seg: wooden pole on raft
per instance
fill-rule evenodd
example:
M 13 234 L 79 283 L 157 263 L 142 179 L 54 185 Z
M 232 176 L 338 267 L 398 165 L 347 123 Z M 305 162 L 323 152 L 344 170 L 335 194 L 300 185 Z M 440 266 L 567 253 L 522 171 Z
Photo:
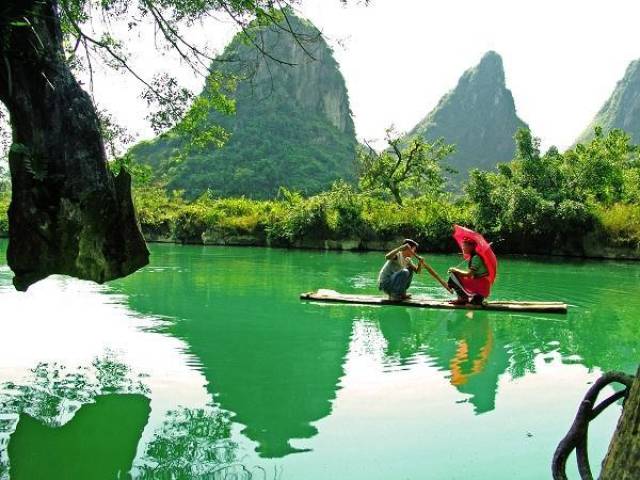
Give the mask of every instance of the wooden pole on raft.
M 439 282 L 449 293 L 453 293 L 453 290 L 448 285 L 438 274 L 431 266 L 426 263 L 422 257 L 415 255 L 418 259 L 423 265 L 431 275 L 431 276 Z

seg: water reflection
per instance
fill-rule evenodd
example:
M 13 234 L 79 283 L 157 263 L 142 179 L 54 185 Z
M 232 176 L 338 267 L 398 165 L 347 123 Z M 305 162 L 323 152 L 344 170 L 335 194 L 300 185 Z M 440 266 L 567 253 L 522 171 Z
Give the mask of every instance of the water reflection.
M 0 478 L 23 479 L 56 478 L 72 480 L 128 478 L 155 479 L 234 478 L 238 480 L 267 477 L 266 472 L 257 467 L 249 467 L 242 463 L 237 443 L 231 440 L 231 414 L 213 403 L 200 408 L 180 407 L 163 413 L 161 424 L 152 427 L 150 442 L 142 441 L 143 430 L 149 425 L 151 392 L 144 382 L 146 375 L 132 375 L 131 369 L 109 353 L 88 366 L 71 370 L 60 364 L 38 364 L 21 385 L 8 382 L 0 386 L 0 414 L 4 420 L 0 434 L 3 440 L 0 461 Z
M 474 411 L 479 414 L 494 410 L 500 375 L 507 373 L 512 380 L 536 372 L 536 359 L 543 357 L 548 363 L 557 357 L 565 364 L 578 363 L 592 369 L 610 370 L 617 369 L 631 371 L 640 359 L 638 323 L 630 317 L 622 317 L 610 309 L 597 312 L 595 316 L 584 316 L 578 320 L 574 318 L 532 317 L 482 312 L 467 313 L 453 312 L 419 315 L 411 308 L 401 312 L 368 314 L 375 321 L 387 342 L 385 350 L 388 364 L 412 364 L 420 354 L 427 355 L 427 361 L 434 364 L 447 373 L 451 385 L 459 391 L 470 395 L 469 401 L 474 405 Z
M 147 446 L 164 420 L 167 412 L 182 407 L 196 410 L 213 401 L 204 387 L 206 380 L 191 365 L 195 362 L 185 351 L 185 344 L 167 335 L 154 332 L 167 322 L 156 317 L 142 316 L 126 307 L 123 295 L 115 295 L 106 287 L 56 276 L 33 286 L 26 294 L 15 291 L 10 283 L 10 272 L 4 268 L 0 272 L 0 303 L 2 310 L 0 320 L 0 479 L 17 478 L 43 479 L 70 478 L 129 478 L 127 473 L 146 452 Z
M 54 479 L 74 480 L 127 478 L 135 456 L 139 440 L 150 413 L 149 401 L 145 396 L 128 394 L 122 395 L 111 394 L 96 397 L 93 403 L 82 407 L 67 424 L 57 428 L 52 428 L 28 414 L 22 413 L 16 429 L 11 436 L 8 447 L 10 462 L 10 475 L 13 480 Z
M 148 394 L 148 389 L 143 382 L 133 377 L 129 367 L 117 360 L 110 351 L 102 357 L 97 357 L 89 367 L 81 367 L 70 371 L 65 365 L 56 363 L 41 363 L 32 369 L 30 377 L 20 384 L 9 382 L 0 385 L 0 410 L 4 415 L 25 413 L 35 418 L 45 425 L 51 427 L 60 426 L 70 418 L 81 405 L 91 402 L 97 396 L 115 392 Z
M 498 298 L 529 298 L 533 300 L 563 300 L 575 303 L 569 316 L 521 316 L 498 312 L 476 312 L 470 317 L 459 311 L 430 311 L 396 308 L 379 309 L 344 306 L 322 306 L 298 302 L 298 293 L 327 285 L 342 291 L 374 291 L 374 286 L 367 280 L 377 268 L 376 255 L 330 254 L 230 248 L 216 249 L 165 246 L 157 248 L 159 271 L 148 269 L 119 283 L 117 288 L 128 295 L 130 306 L 137 311 L 169 316 L 178 320 L 167 331 L 185 340 L 209 383 L 207 388 L 224 409 L 235 412 L 234 420 L 244 425 L 243 434 L 258 443 L 257 450 L 262 457 L 280 457 L 306 449 L 292 447 L 292 440 L 310 438 L 317 434 L 316 422 L 329 415 L 344 372 L 344 359 L 349 348 L 354 318 L 364 317 L 378 328 L 386 342 L 384 353 L 388 367 L 410 368 L 415 362 L 425 361 L 442 371 L 452 388 L 463 394 L 477 415 L 495 410 L 501 376 L 516 379 L 536 371 L 536 358 L 558 354 L 565 363 L 578 362 L 590 368 L 634 369 L 635 360 L 629 353 L 638 351 L 638 327 L 621 308 L 614 314 L 608 306 L 624 293 L 610 288 L 606 300 L 599 291 L 619 282 L 619 276 L 597 264 L 564 262 L 572 268 L 555 269 L 552 277 L 545 276 L 543 264 L 515 260 L 504 265 L 496 292 Z M 437 293 L 428 278 L 420 277 L 413 288 L 419 293 Z M 452 260 L 436 258 L 433 263 L 446 265 Z M 600 283 L 590 282 L 595 273 Z M 637 312 L 638 304 L 629 309 Z
M 138 460 L 134 475 L 137 479 L 164 479 L 187 480 L 199 478 L 247 480 L 253 478 L 267 478 L 266 472 L 258 467 L 248 467 L 241 462 L 237 443 L 231 440 L 231 415 L 213 404 L 199 409 L 182 408 L 167 412 L 165 420 L 155 433 L 152 441 L 148 444 L 144 455 Z
M 323 312 L 300 303 L 297 297 L 299 288 L 304 288 L 305 276 L 299 275 L 302 265 L 285 256 L 270 262 L 271 251 L 236 250 L 232 255 L 225 250 L 211 249 L 195 257 L 189 250 L 171 249 L 173 255 L 162 258 L 169 267 L 160 274 L 147 270 L 120 283 L 119 288 L 130 294 L 130 306 L 138 311 L 166 315 L 178 319 L 167 331 L 189 343 L 190 350 L 199 360 L 201 370 L 209 382 L 208 389 L 222 407 L 235 413 L 234 421 L 246 425 L 242 433 L 258 443 L 257 450 L 261 456 L 271 458 L 304 451 L 291 445 L 291 439 L 312 437 L 317 431 L 312 422 L 329 415 L 339 379 L 343 375 L 342 364 L 348 347 L 351 325 L 349 321 L 327 321 Z M 173 268 L 187 261 L 190 274 L 184 274 Z M 152 291 L 145 287 L 146 295 L 133 295 L 144 286 L 154 285 Z
M 10 472 L 11 478 L 46 478 L 52 474 L 43 475 L 49 468 L 62 478 L 87 478 L 88 466 L 77 465 L 77 457 L 90 458 L 99 453 L 112 457 L 93 467 L 93 478 L 113 478 L 114 473 L 124 473 L 130 469 L 139 439 L 149 414 L 149 402 L 143 395 L 149 391 L 132 373 L 128 367 L 117 359 L 110 351 L 97 358 L 88 366 L 71 369 L 60 363 L 39 363 L 21 383 L 7 382 L 0 384 L 0 414 L 4 420 L 0 434 L 5 447 L 0 454 L 0 472 Z M 110 443 L 118 440 L 118 424 L 122 427 L 123 445 L 114 449 Z M 91 432 L 92 439 L 83 442 L 83 433 Z
M 542 278 L 530 277 L 540 265 L 533 262 L 505 262 L 496 297 L 569 300 L 575 304 L 568 316 L 523 316 L 489 312 L 430 311 L 415 309 L 316 305 L 298 301 L 299 292 L 329 286 L 338 290 L 374 292 L 376 286 L 367 280 L 377 267 L 378 256 L 308 252 L 152 246 L 153 266 L 106 288 L 60 278 L 41 283 L 24 296 L 2 286 L 8 275 L 0 271 L 0 296 L 11 321 L 0 322 L 0 431 L 0 479 L 20 471 L 29 456 L 28 443 L 41 450 L 59 443 L 60 470 L 79 449 L 74 424 L 102 432 L 107 444 L 111 434 L 98 418 L 127 422 L 128 449 L 107 454 L 115 460 L 107 465 L 83 460 L 83 471 L 128 472 L 135 478 L 395 478 L 422 478 L 427 471 L 438 479 L 455 470 L 464 478 L 513 478 L 516 466 L 538 479 L 555 441 L 575 412 L 575 404 L 599 369 L 634 370 L 639 356 L 639 302 L 615 290 L 621 272 L 583 263 Z M 528 452 L 499 472 L 494 472 L 496 451 Z M 420 277 L 414 286 L 418 293 L 435 293 L 429 279 Z M 453 447 L 474 461 L 462 466 L 448 456 Z M 431 263 L 444 269 L 452 260 L 435 258 Z M 478 445 L 501 445 L 478 452 Z M 639 286 L 640 277 L 625 276 Z M 530 393 L 552 391 L 554 397 Z M 101 448 L 97 441 L 86 448 Z M 124 412 L 122 420 L 112 410 Z M 137 443 L 133 458 L 130 446 Z
M 475 413 L 480 414 L 494 409 L 499 377 L 510 367 L 510 355 L 506 346 L 495 334 L 491 320 L 486 315 L 474 313 L 473 316 L 458 312 L 441 312 L 426 319 L 424 315 L 411 309 L 405 309 L 401 312 L 389 313 L 381 313 L 377 315 L 377 323 L 383 336 L 387 341 L 385 352 L 388 364 L 406 365 L 421 359 L 445 372 L 450 384 L 460 392 L 469 395 L 467 401 L 473 405 Z
M 473 403 L 475 413 L 480 414 L 494 409 L 499 377 L 506 371 L 510 363 L 510 357 L 507 350 L 500 340 L 495 337 L 490 321 L 486 318 L 482 318 L 475 320 L 464 320 L 456 322 L 449 322 L 449 334 L 455 339 L 456 347 L 455 353 L 449 362 L 449 369 L 451 373 L 450 381 L 459 391 L 470 395 L 469 402 Z

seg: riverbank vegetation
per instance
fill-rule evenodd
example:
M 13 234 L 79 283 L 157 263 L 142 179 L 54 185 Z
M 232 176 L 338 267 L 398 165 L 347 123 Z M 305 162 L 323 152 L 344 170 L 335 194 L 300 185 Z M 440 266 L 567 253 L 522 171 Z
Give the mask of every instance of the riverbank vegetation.
M 595 136 L 588 144 L 579 144 L 563 153 L 552 147 L 544 154 L 540 153 L 538 140 L 532 137 L 528 130 L 519 130 L 516 136 L 516 158 L 511 162 L 499 165 L 496 173 L 474 171 L 465 189 L 467 202 L 472 210 L 476 227 L 491 237 L 503 239 L 505 250 L 521 252 L 542 252 L 550 250 L 581 251 L 587 242 L 591 247 L 637 249 L 640 244 L 640 168 L 638 147 L 631 145 L 629 137 L 622 130 L 614 130 L 605 136 L 600 129 L 596 129 Z
M 193 202 L 186 202 L 180 194 L 168 195 L 163 189 L 153 186 L 137 189 L 134 193 L 140 221 L 146 236 L 151 239 L 174 240 L 187 243 L 237 244 L 317 247 L 342 248 L 375 248 L 387 241 L 393 241 L 401 235 L 411 236 L 442 249 L 447 247 L 452 222 L 469 223 L 466 207 L 449 201 L 444 197 L 417 197 L 408 199 L 402 207 L 383 198 L 361 192 L 351 185 L 337 181 L 330 191 L 307 198 L 282 188 L 276 200 L 266 201 L 243 198 L 221 199 L 205 194 Z
M 8 190 L 4 190 L 0 189 L 0 236 L 5 236 L 8 232 L 8 220 L 7 213 L 10 201 L 10 193 Z
M 515 158 L 492 172 L 473 171 L 461 194 L 452 193 L 445 179 L 444 156 L 439 153 L 421 164 L 424 175 L 416 175 L 402 189 L 402 200 L 376 176 L 367 166 L 394 165 L 390 158 L 398 158 L 396 153 L 376 164 L 371 151 L 365 148 L 360 155 L 361 180 L 359 185 L 338 181 L 327 191 L 310 197 L 282 188 L 274 200 L 255 200 L 247 198 L 221 198 L 210 190 L 189 202 L 181 191 L 167 191 L 164 186 L 153 182 L 143 169 L 121 162 L 135 177 L 134 198 L 143 232 L 148 240 L 209 244 L 234 244 L 343 249 L 383 249 L 404 236 L 413 237 L 432 251 L 450 251 L 456 247 L 450 240 L 451 224 L 460 223 L 482 231 L 501 253 L 544 253 L 595 256 L 640 256 L 640 171 L 639 150 L 624 132 L 616 129 L 605 136 L 600 129 L 588 144 L 580 144 L 562 153 L 552 147 L 545 154 L 540 153 L 539 142 L 527 129 L 517 132 Z M 0 192 L 0 230 L 6 231 L 6 210 L 9 196 Z M 429 152 L 434 145 L 406 145 L 401 152 L 408 154 L 411 148 Z

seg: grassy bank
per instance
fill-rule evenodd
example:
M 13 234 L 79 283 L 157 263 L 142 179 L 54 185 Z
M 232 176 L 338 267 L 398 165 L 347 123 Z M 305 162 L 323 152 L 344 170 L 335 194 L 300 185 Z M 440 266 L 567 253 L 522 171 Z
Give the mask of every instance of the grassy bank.
M 543 154 L 538 139 L 522 128 L 515 136 L 515 154 L 513 160 L 491 171 L 472 171 L 465 186 L 449 184 L 443 172 L 443 164 L 451 147 L 440 143 L 413 142 L 409 147 L 389 139 L 390 148 L 380 153 L 360 151 L 357 158 L 362 171 L 358 186 L 337 181 L 329 191 L 308 198 L 282 189 L 275 200 L 262 201 L 239 198 L 219 198 L 209 191 L 192 202 L 148 184 L 136 187 L 135 198 L 143 230 L 148 239 L 207 244 L 236 244 L 345 249 L 385 249 L 405 237 L 413 237 L 431 251 L 445 252 L 457 249 L 450 237 L 452 224 L 461 223 L 482 232 L 500 253 L 543 254 L 617 258 L 640 258 L 640 150 L 622 130 L 613 130 L 606 135 L 598 128 L 592 140 L 561 153 L 553 147 Z
M 469 223 L 468 208 L 451 203 L 444 199 L 414 198 L 401 207 L 379 198 L 358 193 L 348 186 L 341 183 L 328 192 L 306 198 L 294 193 L 284 191 L 278 200 L 262 201 L 239 198 L 220 199 L 210 198 L 205 195 L 190 203 L 175 195 L 169 196 L 162 189 L 148 187 L 135 190 L 134 198 L 142 228 L 148 239 L 176 241 L 184 243 L 269 245 L 291 247 L 317 247 L 346 245 L 352 249 L 374 248 L 403 236 L 413 237 L 439 251 L 450 249 L 450 230 L 453 223 Z
M 134 196 L 142 229 L 148 240 L 217 245 L 245 245 L 356 250 L 385 250 L 405 237 L 416 238 L 428 251 L 451 252 L 457 249 L 451 238 L 452 224 L 457 223 L 484 231 L 498 253 L 523 253 L 615 258 L 640 258 L 640 206 L 617 203 L 608 209 L 596 206 L 583 212 L 583 223 L 576 230 L 566 229 L 556 232 L 554 222 L 541 222 L 533 228 L 529 240 L 509 225 L 486 232 L 479 223 L 478 206 L 465 200 L 453 201 L 445 196 L 411 198 L 402 206 L 381 198 L 358 192 L 346 185 L 338 185 L 331 191 L 307 198 L 285 191 L 278 200 L 262 201 L 239 198 L 216 199 L 205 196 L 188 203 L 179 195 L 168 195 L 160 188 L 147 187 L 136 190 Z
M 598 128 L 594 140 L 561 153 L 553 147 L 542 155 L 538 141 L 526 130 L 519 130 L 515 137 L 516 151 L 514 159 L 492 171 L 473 171 L 462 189 L 448 185 L 439 164 L 447 149 L 442 144 L 415 144 L 406 155 L 395 157 L 388 151 L 363 157 L 369 168 L 357 186 L 339 180 L 327 191 L 308 198 L 282 188 L 275 199 L 222 198 L 209 191 L 188 202 L 181 193 L 168 192 L 165 183 L 136 173 L 134 163 L 128 166 L 134 177 L 134 198 L 141 226 L 147 240 L 202 244 L 276 246 L 280 247 L 379 250 L 390 248 L 406 237 L 415 238 L 427 251 L 448 252 L 457 249 L 451 238 L 452 224 L 459 223 L 480 231 L 492 242 L 497 253 L 568 255 L 572 256 L 640 259 L 640 147 L 631 144 L 629 136 L 619 129 L 604 135 Z M 10 194 L 0 192 L 0 235 L 8 230 L 6 214 Z M 422 166 L 411 176 L 398 175 L 398 164 L 402 173 L 410 171 L 408 158 Z
M 163 188 L 147 186 L 134 189 L 134 198 L 142 230 L 147 240 L 208 245 L 244 245 L 343 250 L 386 250 L 406 237 L 414 238 L 429 252 L 451 252 L 457 249 L 451 238 L 451 229 L 454 222 L 482 231 L 498 253 L 543 254 L 592 257 L 640 259 L 640 205 L 625 203 L 615 203 L 607 206 L 596 203 L 579 208 L 579 216 L 575 214 L 576 207 L 568 213 L 560 207 L 537 216 L 523 213 L 516 224 L 498 220 L 487 227 L 486 215 L 479 211 L 482 205 L 463 198 L 455 202 L 445 195 L 409 198 L 402 207 L 383 197 L 362 193 L 345 184 L 339 184 L 329 191 L 307 198 L 284 190 L 277 200 L 253 200 L 245 198 L 213 198 L 205 194 L 191 203 L 178 194 L 167 194 Z M 9 193 L 0 193 L 0 237 L 8 233 L 7 209 L 10 201 Z M 568 227 L 558 228 L 558 219 L 566 218 L 572 213 L 574 217 Z
M 451 238 L 451 228 L 455 222 L 483 231 L 498 253 L 543 254 L 613 258 L 640 258 L 640 205 L 618 203 L 608 206 L 595 204 L 583 211 L 581 224 L 574 228 L 558 231 L 548 215 L 537 220 L 528 217 L 527 236 L 511 225 L 502 222 L 488 230 L 482 223 L 483 217 L 478 211 L 479 206 L 464 199 L 453 201 L 447 196 L 409 198 L 402 207 L 387 199 L 362 193 L 344 184 L 339 184 L 330 191 L 307 198 L 284 190 L 277 200 L 265 201 L 242 198 L 214 198 L 204 195 L 190 203 L 178 194 L 168 194 L 160 187 L 139 187 L 134 190 L 134 198 L 141 227 L 147 240 L 208 245 L 243 245 L 346 250 L 386 250 L 405 237 L 415 238 L 429 252 L 451 252 L 457 249 Z M 0 236 L 6 236 L 8 230 L 7 211 L 10 195 L 0 192 Z M 559 208 L 555 214 L 563 214 Z

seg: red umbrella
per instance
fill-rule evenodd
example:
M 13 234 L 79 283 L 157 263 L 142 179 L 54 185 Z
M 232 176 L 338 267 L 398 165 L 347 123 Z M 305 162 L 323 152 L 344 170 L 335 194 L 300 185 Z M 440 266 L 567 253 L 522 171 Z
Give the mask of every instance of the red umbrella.
M 476 245 L 476 252 L 483 260 L 489 273 L 489 279 L 492 285 L 494 283 L 497 272 L 497 260 L 495 255 L 491 248 L 491 246 L 481 234 L 469 229 L 458 225 L 454 225 L 454 230 L 453 237 L 456 241 L 462 250 L 462 244 L 464 239 L 471 239 L 475 241 Z M 464 255 L 465 260 L 469 260 L 469 255 Z

